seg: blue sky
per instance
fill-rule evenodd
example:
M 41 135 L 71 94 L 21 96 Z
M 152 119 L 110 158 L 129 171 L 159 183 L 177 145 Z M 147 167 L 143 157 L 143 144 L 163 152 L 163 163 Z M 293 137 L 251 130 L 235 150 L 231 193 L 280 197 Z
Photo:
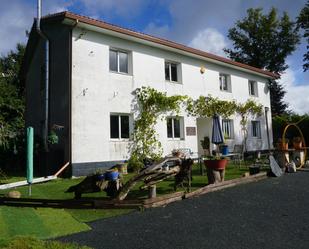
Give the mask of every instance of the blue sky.
M 278 9 L 280 14 L 284 11 L 288 12 L 291 18 L 295 18 L 306 3 L 306 0 L 232 0 L 228 1 L 224 0 L 142 0 L 43 0 L 43 14 L 52 13 L 67 10 L 106 21 L 111 23 L 171 40 L 219 55 L 225 56 L 221 48 L 232 46 L 227 37 L 227 31 L 238 20 L 244 17 L 247 9 L 260 7 L 267 11 L 273 6 Z M 5 54 L 14 47 L 17 42 L 26 42 L 25 30 L 30 29 L 32 21 L 36 14 L 36 0 L 0 0 L 1 6 L 5 6 L 0 9 L 0 35 L 2 39 L 0 46 L 0 53 Z M 285 99 L 289 104 L 291 109 L 299 113 L 309 113 L 309 72 L 304 73 L 302 69 L 302 57 L 305 51 L 305 45 L 304 40 L 297 50 L 287 60 L 290 67 L 282 76 L 281 81 L 287 92 Z

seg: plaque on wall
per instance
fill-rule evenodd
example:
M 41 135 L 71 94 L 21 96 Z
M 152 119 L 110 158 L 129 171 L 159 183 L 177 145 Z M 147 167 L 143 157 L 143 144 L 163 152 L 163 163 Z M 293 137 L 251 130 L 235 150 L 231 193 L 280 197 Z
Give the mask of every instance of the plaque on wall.
M 196 127 L 186 127 L 186 135 L 189 136 L 196 136 Z

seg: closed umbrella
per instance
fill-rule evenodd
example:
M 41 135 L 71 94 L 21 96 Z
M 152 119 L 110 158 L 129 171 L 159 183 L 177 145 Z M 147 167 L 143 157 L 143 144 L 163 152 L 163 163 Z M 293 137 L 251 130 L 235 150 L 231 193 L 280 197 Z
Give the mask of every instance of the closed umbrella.
M 212 140 L 211 140 L 213 144 L 216 144 L 217 148 L 217 153 L 219 152 L 218 147 L 219 149 L 218 145 L 224 142 L 223 137 L 221 126 L 220 122 L 219 117 L 216 113 L 213 117 L 212 137 Z

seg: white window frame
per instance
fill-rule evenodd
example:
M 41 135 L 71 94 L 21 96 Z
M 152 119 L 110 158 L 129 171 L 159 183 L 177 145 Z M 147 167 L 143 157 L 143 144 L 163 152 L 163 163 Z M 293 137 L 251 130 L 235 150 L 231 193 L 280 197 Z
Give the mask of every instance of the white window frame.
M 252 120 L 251 123 L 251 136 L 254 138 L 261 139 L 261 122 L 258 120 Z M 258 134 L 253 134 L 255 133 L 254 131 L 254 127 L 255 127 L 257 128 L 256 133 Z
M 227 92 L 231 92 L 231 78 L 229 74 L 220 73 L 219 76 L 219 87 L 220 91 Z M 226 81 L 226 88 L 228 89 L 224 89 L 223 86 L 222 82 L 221 77 L 225 77 Z
M 164 77 L 167 82 L 176 83 L 180 83 L 181 75 L 180 76 L 181 72 L 180 67 L 180 63 L 175 62 L 171 61 L 165 60 L 164 67 Z M 177 81 L 173 81 L 172 79 L 172 75 L 171 66 L 172 64 L 176 65 Z M 166 79 L 165 70 L 166 64 L 168 64 L 169 70 L 169 79 Z
M 115 48 L 110 48 L 109 51 L 109 57 L 110 55 L 110 51 L 113 51 L 117 53 L 117 71 L 111 70 L 110 65 L 109 66 L 109 71 L 114 73 L 125 74 L 123 75 L 128 75 L 130 71 L 130 63 L 129 65 L 130 60 L 129 56 L 130 56 L 129 52 L 127 51 Z M 123 53 L 127 54 L 127 72 L 121 72 L 120 69 L 119 56 L 120 58 L 119 53 Z
M 254 97 L 258 97 L 258 92 L 257 81 L 252 80 L 248 80 L 248 85 L 249 95 Z M 254 91 L 252 94 L 252 90 Z
M 111 135 L 111 130 L 110 132 L 110 136 L 109 134 L 110 140 L 115 141 L 129 141 L 131 139 L 132 125 L 131 127 L 132 118 L 131 114 L 125 113 L 110 113 L 109 117 L 111 120 L 111 116 L 117 116 L 118 118 L 118 129 L 119 137 L 117 138 L 112 138 Z M 121 135 L 121 116 L 127 116 L 129 119 L 129 138 L 122 138 Z
M 234 138 L 234 123 L 232 119 L 222 119 L 222 131 L 225 139 L 232 139 Z M 227 135 L 230 135 L 226 138 L 226 129 L 228 130 Z
M 180 116 L 181 117 L 170 116 L 166 118 L 166 128 L 168 128 L 168 120 L 171 119 L 172 121 L 172 137 L 168 137 L 168 132 L 166 129 L 167 133 L 167 139 L 172 140 L 184 140 L 184 118 Z M 175 120 L 179 120 L 180 137 L 175 137 L 174 124 Z

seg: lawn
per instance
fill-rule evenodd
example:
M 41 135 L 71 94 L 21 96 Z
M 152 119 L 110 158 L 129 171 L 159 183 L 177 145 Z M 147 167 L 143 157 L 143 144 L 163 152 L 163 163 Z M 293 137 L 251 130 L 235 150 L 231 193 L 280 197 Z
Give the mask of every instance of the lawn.
M 115 209 L 111 210 L 101 209 L 60 209 L 44 208 L 16 207 L 0 206 L 0 246 L 17 235 L 23 235 L 32 236 L 41 239 L 52 238 L 89 230 L 90 228 L 86 223 L 94 220 L 126 214 L 133 210 Z M 77 179 L 59 179 L 45 183 L 32 185 L 32 198 L 63 199 L 73 199 L 74 193 L 64 193 L 68 187 L 80 182 L 82 178 Z M 192 190 L 205 186 L 207 183 L 207 177 L 200 175 L 200 170 L 198 165 L 194 165 L 192 174 L 193 178 L 192 185 Z M 242 176 L 249 169 L 245 168 L 240 169 L 231 163 L 226 170 L 226 180 L 237 178 Z M 173 192 L 173 185 L 174 181 L 172 177 L 162 182 L 157 185 L 157 194 L 160 195 Z M 139 184 L 130 192 L 128 198 L 141 197 L 147 197 L 148 193 L 147 190 L 139 191 Z M 105 191 L 98 193 L 93 193 L 82 195 L 86 197 L 106 197 Z M 22 197 L 28 197 L 28 186 L 15 189 L 21 192 Z M 0 196 L 4 196 L 9 190 L 0 190 Z M 129 174 L 124 177 L 124 182 L 128 180 L 134 174 Z M 11 182 L 12 178 L 7 180 Z M 23 180 L 19 178 L 14 179 Z

